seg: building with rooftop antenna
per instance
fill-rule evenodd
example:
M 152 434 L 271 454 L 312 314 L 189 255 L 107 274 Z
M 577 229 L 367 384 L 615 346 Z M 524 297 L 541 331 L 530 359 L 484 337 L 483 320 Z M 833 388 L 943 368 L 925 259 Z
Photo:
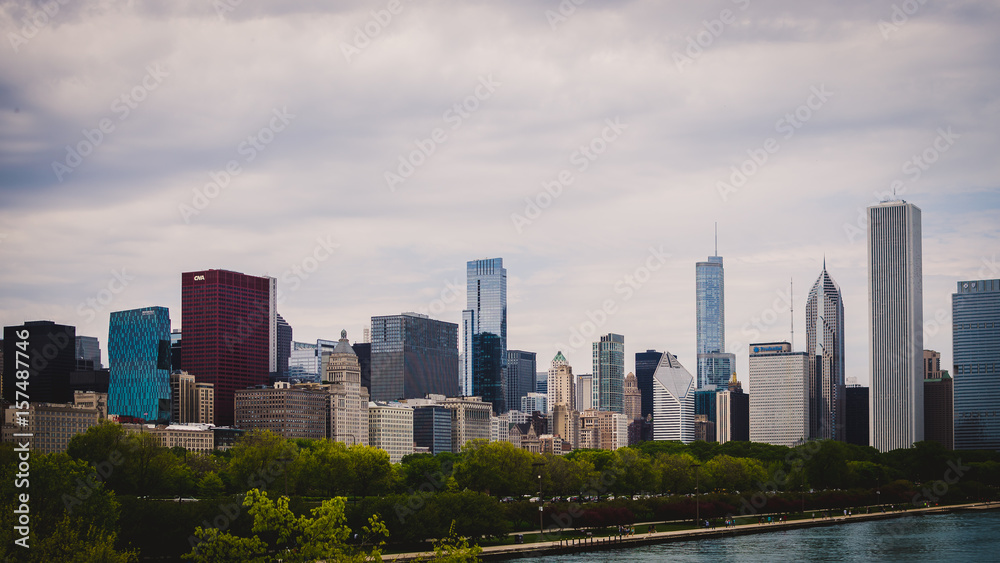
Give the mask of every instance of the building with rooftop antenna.
M 908 447 L 924 439 L 922 273 L 921 210 L 913 204 L 902 201 L 885 201 L 868 208 L 868 304 L 870 396 L 870 444 L 882 452 Z
M 724 277 L 723 258 L 717 255 L 717 228 L 716 237 L 715 255 L 709 256 L 707 262 L 696 262 L 696 327 L 697 349 L 697 387 L 702 388 L 712 384 L 720 388 L 726 385 L 735 366 L 735 355 L 725 351 L 725 330 Z
M 843 300 L 840 288 L 827 271 L 824 257 L 823 269 L 809 293 L 806 308 L 806 322 L 808 367 L 810 439 L 845 440 L 845 421 L 844 340 L 844 313 Z

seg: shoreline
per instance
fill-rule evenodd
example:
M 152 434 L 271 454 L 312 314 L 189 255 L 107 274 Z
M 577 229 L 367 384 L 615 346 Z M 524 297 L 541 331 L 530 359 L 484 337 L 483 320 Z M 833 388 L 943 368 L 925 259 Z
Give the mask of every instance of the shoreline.
M 711 538 L 718 538 L 833 525 L 916 516 L 962 512 L 996 510 L 1000 509 L 1000 503 L 989 503 L 973 503 L 913 509 L 902 511 L 821 518 L 759 524 L 743 524 L 731 527 L 696 529 L 637 534 L 632 536 L 592 538 L 588 539 L 576 538 L 534 543 L 484 547 L 479 557 L 482 561 L 502 561 L 511 559 L 608 550 Z M 433 552 L 414 552 L 383 556 L 383 561 L 406 562 L 434 556 Z

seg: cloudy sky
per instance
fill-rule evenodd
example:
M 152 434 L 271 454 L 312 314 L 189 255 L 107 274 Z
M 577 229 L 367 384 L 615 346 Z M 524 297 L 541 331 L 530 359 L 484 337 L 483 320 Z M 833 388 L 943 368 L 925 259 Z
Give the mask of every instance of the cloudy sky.
M 509 276 L 509 348 L 538 352 L 540 369 L 561 348 L 578 374 L 590 372 L 590 343 L 596 333 L 624 333 L 629 371 L 637 351 L 666 348 L 695 371 L 695 263 L 713 253 L 713 224 L 718 223 L 718 253 L 725 258 L 728 345 L 745 375 L 749 342 L 788 339 L 793 302 L 797 349 L 805 348 L 804 303 L 824 261 L 844 293 L 847 322 L 847 375 L 867 383 L 865 208 L 893 191 L 923 209 L 925 343 L 951 363 L 950 296 L 958 280 L 1000 277 L 997 254 L 1000 217 L 1000 6 L 995 2 L 844 1 L 835 3 L 747 0 L 692 2 L 565 0 L 490 2 L 404 1 L 73 2 L 4 2 L 0 13 L 0 231 L 0 321 L 6 326 L 40 318 L 78 326 L 78 334 L 98 336 L 106 353 L 108 312 L 152 305 L 169 306 L 175 328 L 180 328 L 180 273 L 217 267 L 279 278 L 282 312 L 300 342 L 335 337 L 343 327 L 357 340 L 371 316 L 419 311 L 457 324 L 465 304 L 465 262 L 475 258 L 502 257 Z

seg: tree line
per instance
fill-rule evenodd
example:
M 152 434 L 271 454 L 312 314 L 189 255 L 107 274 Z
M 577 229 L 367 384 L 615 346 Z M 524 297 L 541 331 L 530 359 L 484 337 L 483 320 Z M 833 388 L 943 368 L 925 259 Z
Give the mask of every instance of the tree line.
M 830 441 L 809 442 L 793 448 L 748 442 L 709 443 L 647 442 L 614 451 L 578 450 L 562 456 L 527 452 L 505 442 L 470 441 L 461 453 L 413 454 L 392 465 L 386 452 L 372 447 L 320 440 L 287 440 L 267 431 L 246 433 L 230 450 L 201 453 L 162 447 L 153 435 L 127 432 L 118 424 L 104 423 L 72 438 L 65 454 L 31 454 L 32 555 L 36 560 L 129 561 L 144 553 L 188 554 L 196 528 L 221 530 L 236 537 L 253 538 L 253 519 L 243 505 L 248 491 L 258 490 L 276 499 L 287 496 L 287 509 L 298 518 L 322 508 L 325 519 L 332 518 L 323 503 L 335 498 L 346 499 L 338 506 L 346 528 L 361 531 L 376 514 L 393 544 L 448 537 L 499 538 L 512 531 L 537 526 L 537 506 L 526 498 L 540 496 L 552 507 L 574 515 L 574 526 L 642 518 L 686 517 L 693 510 L 691 495 L 698 491 L 708 513 L 736 510 L 750 498 L 766 493 L 771 508 L 881 501 L 905 502 L 996 498 L 1000 479 L 1000 452 L 952 452 L 931 441 L 883 454 L 872 448 Z M 16 457 L 11 444 L 4 444 L 2 483 L 4 555 L 11 555 Z

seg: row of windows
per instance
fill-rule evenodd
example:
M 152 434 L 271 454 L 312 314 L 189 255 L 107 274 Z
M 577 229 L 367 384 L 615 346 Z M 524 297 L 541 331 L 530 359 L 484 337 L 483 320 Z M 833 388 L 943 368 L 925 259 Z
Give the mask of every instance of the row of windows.
M 996 364 L 991 363 L 991 364 L 961 365 L 956 365 L 955 368 L 956 374 L 975 374 L 1000 373 Z
M 991 329 L 995 327 L 1000 327 L 1000 323 L 986 322 L 981 323 L 974 323 L 954 324 L 954 331 L 964 330 L 985 329 Z

